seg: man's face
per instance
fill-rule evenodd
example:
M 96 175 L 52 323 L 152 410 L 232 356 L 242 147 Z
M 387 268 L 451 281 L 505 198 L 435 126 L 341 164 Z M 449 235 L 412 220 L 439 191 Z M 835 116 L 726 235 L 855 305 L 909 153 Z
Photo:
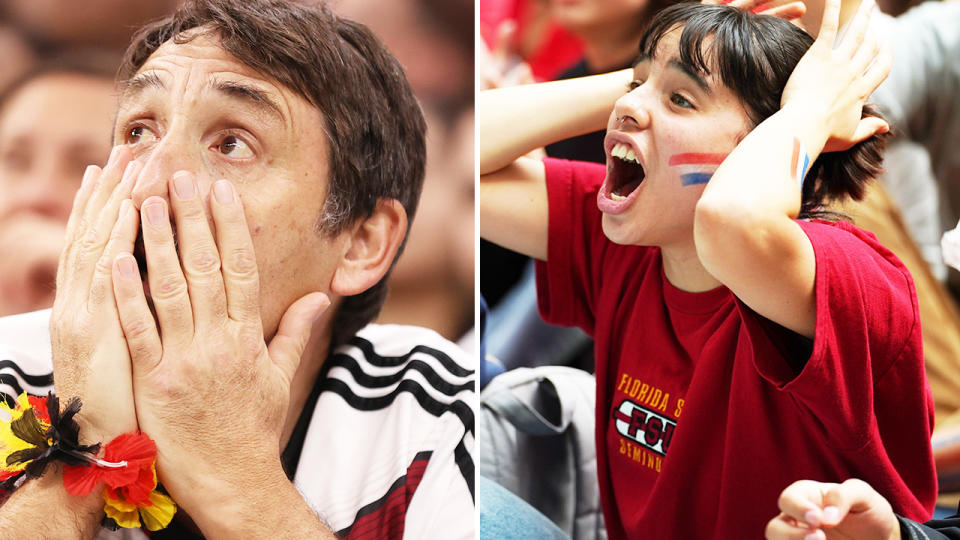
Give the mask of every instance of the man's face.
M 271 338 L 284 311 L 293 301 L 311 291 L 327 292 L 336 264 L 335 257 L 324 257 L 340 241 L 340 237 L 327 238 L 316 231 L 328 184 L 328 147 L 322 127 L 322 113 L 297 94 L 247 67 L 222 50 L 216 37 L 200 36 L 185 44 L 165 43 L 147 60 L 122 93 L 114 135 L 115 144 L 128 144 L 144 166 L 133 191 L 133 204 L 138 209 L 148 197 L 157 196 L 169 200 L 167 184 L 174 173 L 183 169 L 195 173 L 201 194 L 209 201 L 211 184 L 222 177 L 233 182 L 241 198 L 256 252 L 261 284 L 261 311 L 265 336 Z
M 663 36 L 653 57 L 639 62 L 634 69 L 633 89 L 618 100 L 610 116 L 605 144 L 607 159 L 607 175 L 598 197 L 598 206 L 603 213 L 603 231 L 612 241 L 622 244 L 663 246 L 691 241 L 695 206 L 709 178 L 722 160 L 751 128 L 751 123 L 738 97 L 714 77 L 692 72 L 681 64 L 677 45 L 681 30 L 677 29 Z

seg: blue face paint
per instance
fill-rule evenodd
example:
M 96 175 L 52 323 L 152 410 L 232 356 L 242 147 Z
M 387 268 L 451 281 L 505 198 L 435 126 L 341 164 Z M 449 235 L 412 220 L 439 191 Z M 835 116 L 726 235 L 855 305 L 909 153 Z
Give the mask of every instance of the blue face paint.
M 692 173 L 681 174 L 681 181 L 683 186 L 695 185 L 708 183 L 711 178 L 713 173 L 703 172 L 694 172 Z

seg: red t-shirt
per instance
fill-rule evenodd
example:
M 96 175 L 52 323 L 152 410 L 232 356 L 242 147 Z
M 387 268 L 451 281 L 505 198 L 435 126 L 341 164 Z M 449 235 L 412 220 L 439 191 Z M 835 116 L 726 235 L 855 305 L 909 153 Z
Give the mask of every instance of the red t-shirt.
M 783 489 L 798 478 L 837 482 L 856 477 L 867 481 L 889 500 L 896 512 L 921 522 L 929 519 L 936 497 L 936 480 L 929 441 L 934 411 L 924 371 L 919 317 L 913 283 L 906 268 L 870 234 L 844 222 L 798 222 L 813 244 L 816 261 L 816 324 L 813 344 L 753 312 L 724 287 L 696 294 L 674 288 L 664 277 L 659 248 L 616 245 L 604 237 L 595 198 L 605 170 L 602 165 L 547 159 L 546 167 L 550 209 L 548 263 L 537 263 L 539 309 L 547 322 L 579 326 L 595 338 L 597 393 L 596 436 L 599 480 L 609 538 L 762 538 L 765 524 L 778 514 L 777 499 Z

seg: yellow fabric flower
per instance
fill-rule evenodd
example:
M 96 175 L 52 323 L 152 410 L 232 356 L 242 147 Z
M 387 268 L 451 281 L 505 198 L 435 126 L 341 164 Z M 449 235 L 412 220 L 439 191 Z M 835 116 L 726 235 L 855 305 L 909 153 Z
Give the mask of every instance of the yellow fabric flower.
M 169 524 L 176 512 L 177 508 L 175 502 L 168 496 L 161 493 L 155 489 L 149 494 L 149 504 L 139 507 L 134 503 L 114 497 L 109 489 L 105 489 L 103 495 L 105 502 L 104 510 L 107 516 L 115 521 L 121 528 L 137 528 L 141 526 L 141 521 L 151 531 L 156 531 L 164 528 Z
M 120 527 L 129 528 L 138 528 L 140 525 L 139 515 L 135 504 L 126 501 L 112 498 L 109 494 L 109 490 L 104 490 L 104 498 L 105 502 L 104 509 L 107 516 L 115 521 Z
M 141 519 L 146 527 L 151 531 L 155 531 L 165 528 L 171 521 L 176 511 L 176 505 L 171 498 L 155 490 L 150 495 L 151 506 L 144 507 L 139 509 Z
M 10 408 L 5 401 L 0 400 L 0 410 L 3 414 L 0 419 L 0 438 L 0 469 L 11 472 L 18 472 L 24 470 L 29 463 L 23 462 L 11 465 L 6 464 L 9 455 L 15 452 L 32 448 L 34 445 L 17 437 L 12 430 L 12 423 L 22 417 L 26 410 L 33 408 L 25 392 L 18 397 L 14 408 Z M 48 423 L 38 419 L 40 424 L 45 428 L 49 427 Z

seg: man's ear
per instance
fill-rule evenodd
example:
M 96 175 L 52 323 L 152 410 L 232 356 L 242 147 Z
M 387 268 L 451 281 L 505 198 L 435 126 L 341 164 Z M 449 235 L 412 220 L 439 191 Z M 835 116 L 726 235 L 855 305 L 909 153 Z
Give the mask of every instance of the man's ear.
M 331 291 L 339 295 L 348 296 L 362 293 L 380 281 L 390 268 L 407 231 L 407 218 L 405 210 L 397 199 L 380 199 L 372 215 L 342 234 L 349 235 L 346 248 L 331 282 Z

